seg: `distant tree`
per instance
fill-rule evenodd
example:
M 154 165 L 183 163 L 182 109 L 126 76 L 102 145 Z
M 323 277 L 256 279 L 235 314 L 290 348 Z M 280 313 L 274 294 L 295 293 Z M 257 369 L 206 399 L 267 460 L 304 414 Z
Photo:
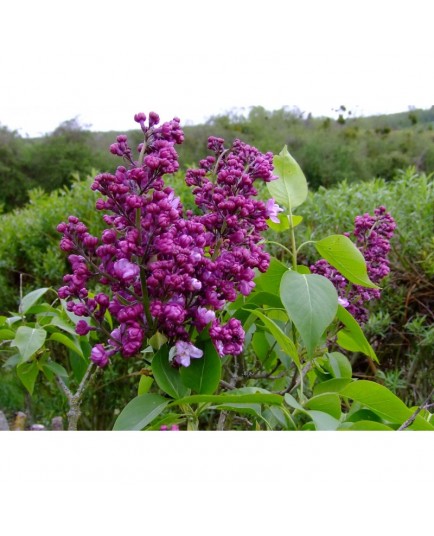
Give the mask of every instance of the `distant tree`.
M 0 209 L 7 210 L 15 206 L 24 204 L 27 200 L 27 191 L 32 185 L 32 181 L 28 179 L 22 169 L 22 156 L 24 139 L 23 141 L 16 131 L 11 131 L 4 127 L 0 127 Z
M 60 124 L 52 133 L 34 141 L 26 150 L 24 168 L 26 175 L 45 190 L 49 191 L 71 183 L 73 173 L 78 172 L 83 175 L 95 166 L 94 154 L 90 146 L 90 139 L 91 133 L 78 123 L 78 119 L 74 118 Z

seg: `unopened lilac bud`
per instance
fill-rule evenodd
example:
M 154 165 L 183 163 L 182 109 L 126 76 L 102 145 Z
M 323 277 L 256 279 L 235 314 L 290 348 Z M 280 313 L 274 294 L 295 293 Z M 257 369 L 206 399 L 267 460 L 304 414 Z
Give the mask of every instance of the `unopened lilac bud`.
M 59 287 L 58 294 L 59 298 L 61 299 L 65 299 L 71 295 L 69 288 L 70 287 L 64 286 L 60 288 Z
M 88 334 L 91 329 L 87 322 L 84 320 L 80 320 L 77 324 L 75 329 L 77 334 L 81 336 L 84 336 Z
M 142 112 L 141 112 L 134 115 L 134 121 L 138 123 L 145 122 L 146 120 L 146 115 Z
M 149 126 L 151 127 L 160 123 L 160 118 L 158 114 L 154 112 L 150 112 L 149 117 Z
M 105 244 L 110 244 L 115 242 L 116 241 L 117 233 L 112 229 L 107 229 L 109 230 L 104 230 L 102 234 L 102 242 Z
M 108 307 L 110 302 L 110 300 L 108 296 L 103 293 L 100 293 L 95 296 L 95 301 L 100 305 L 104 307 Z
M 156 170 L 160 165 L 161 160 L 158 158 L 152 155 L 148 155 L 144 160 L 144 163 L 152 170 Z
M 62 250 L 67 252 L 75 249 L 74 243 L 69 239 L 67 238 L 62 238 L 61 242 L 60 243 L 60 247 Z
M 93 347 L 91 353 L 90 358 L 93 363 L 100 367 L 104 367 L 108 364 L 109 360 L 108 354 L 103 345 L 101 344 L 97 344 L 97 345 Z
M 83 243 L 86 247 L 90 249 L 95 248 L 98 243 L 98 238 L 89 234 L 83 238 Z
M 79 304 L 74 304 L 73 309 L 74 314 L 78 316 L 85 316 L 88 314 L 88 310 L 87 306 L 81 303 L 77 303 Z

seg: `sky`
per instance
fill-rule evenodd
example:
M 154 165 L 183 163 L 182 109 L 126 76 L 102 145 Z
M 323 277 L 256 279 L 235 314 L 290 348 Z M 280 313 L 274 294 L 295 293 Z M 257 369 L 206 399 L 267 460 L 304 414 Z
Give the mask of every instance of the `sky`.
M 3 2 L 0 13 L 0 124 L 25 136 L 37 136 L 52 131 L 63 121 L 74 118 L 92 130 L 122 130 L 134 128 L 133 117 L 136 112 L 156 111 L 164 121 L 178 115 L 183 124 L 198 124 L 213 116 L 229 112 L 246 113 L 251 106 L 262 106 L 269 110 L 294 107 L 317 116 L 334 116 L 339 105 L 344 105 L 356 115 L 364 115 L 405 111 L 411 106 L 428 109 L 433 105 L 434 59 L 431 0 L 343 0 L 162 0 L 84 1 L 22 0 Z

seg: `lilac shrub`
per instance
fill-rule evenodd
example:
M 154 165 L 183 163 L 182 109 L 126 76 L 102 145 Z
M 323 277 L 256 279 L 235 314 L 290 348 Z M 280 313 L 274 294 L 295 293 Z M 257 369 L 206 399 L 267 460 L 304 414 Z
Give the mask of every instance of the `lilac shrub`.
M 353 236 L 357 246 L 363 255 L 366 263 L 369 278 L 375 284 L 379 284 L 388 274 L 390 270 L 387 256 L 390 249 L 390 241 L 393 235 L 396 224 L 393 218 L 383 205 L 375 209 L 373 217 L 367 213 L 355 217 Z M 380 298 L 381 293 L 380 289 L 376 289 L 353 285 L 325 260 L 321 259 L 311 266 L 311 272 L 327 277 L 334 285 L 338 292 L 340 303 L 362 324 L 368 320 L 368 311 L 364 305 L 368 301 Z M 350 237 L 349 232 L 344 235 Z
M 135 119 L 143 131 L 144 141 L 139 146 L 136 160 L 125 135 L 118 136 L 110 151 L 125 161 L 114 173 L 103 173 L 95 177 L 92 188 L 103 195 L 96 203 L 96 209 L 105 212 L 103 218 L 107 227 L 99 238 L 90 234 L 85 224 L 72 215 L 57 227 L 62 236 L 60 248 L 68 253 L 72 272 L 64 276 L 64 285 L 59 290 L 59 297 L 66 300 L 68 310 L 83 318 L 77 323 L 76 332 L 82 336 L 95 329 L 105 342 L 96 344 L 91 351 L 91 361 L 103 368 L 117 352 L 127 359 L 137 355 L 157 331 L 168 339 L 171 360 L 179 366 L 189 366 L 191 359 L 202 358 L 202 350 L 194 345 L 194 337 L 208 327 L 211 339 L 220 356 L 240 354 L 243 350 L 244 332 L 239 320 L 233 318 L 222 324 L 222 310 L 240 294 L 247 296 L 254 287 L 255 268 L 264 273 L 269 265 L 269 255 L 263 249 L 261 233 L 267 229 L 267 218 L 275 219 L 279 208 L 272 199 L 265 203 L 256 199 L 255 179 L 270 182 L 273 178 L 273 153 L 264 154 L 237 139 L 230 148 L 225 148 L 223 138 L 209 137 L 208 148 L 213 154 L 201 161 L 198 169 L 188 169 L 185 180 L 192 189 L 200 215 L 184 209 L 174 190 L 166 185 L 164 178 L 180 169 L 175 145 L 183 143 L 184 136 L 178 117 L 161 125 L 158 115 L 151 111 L 148 123 L 143 113 L 136 114 Z M 98 282 L 106 289 L 91 297 L 87 288 L 91 279 Z M 117 326 L 109 330 L 105 321 L 107 310 L 115 320 Z

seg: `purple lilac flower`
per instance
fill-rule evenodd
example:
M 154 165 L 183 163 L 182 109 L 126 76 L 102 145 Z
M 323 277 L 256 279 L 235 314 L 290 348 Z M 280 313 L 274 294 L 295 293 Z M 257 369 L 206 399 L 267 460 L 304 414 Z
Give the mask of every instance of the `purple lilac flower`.
M 276 203 L 275 202 L 273 198 L 272 198 L 267 201 L 266 206 L 267 214 L 269 219 L 275 223 L 280 223 L 280 221 L 278 217 L 278 213 L 283 211 L 283 209 Z
M 103 367 L 117 351 L 126 359 L 139 353 L 145 340 L 158 331 L 167 337 L 171 346 L 176 349 L 175 363 L 186 366 L 202 352 L 190 343 L 191 327 L 201 332 L 209 324 L 211 337 L 220 355 L 240 354 L 245 336 L 240 323 L 232 318 L 225 326 L 216 316 L 228 301 L 234 301 L 240 293 L 247 296 L 254 287 L 255 268 L 264 273 L 269 266 L 269 255 L 263 249 L 261 233 L 267 228 L 266 220 L 276 218 L 280 208 L 271 199 L 267 204 L 255 199 L 257 192 L 253 185 L 257 179 L 267 182 L 274 179 L 271 153 L 262 154 L 255 148 L 236 140 L 230 148 L 224 148 L 224 139 L 209 137 L 208 147 L 214 154 L 201 161 L 199 169 L 189 169 L 186 174 L 186 183 L 193 188 L 196 203 L 202 213 L 197 216 L 183 209 L 180 199 L 164 182 L 164 176 L 180 169 L 175 145 L 182 143 L 184 137 L 178 117 L 161 125 L 158 115 L 151 111 L 147 125 L 145 113 L 135 114 L 135 120 L 142 129 L 144 140 L 135 151 L 129 146 L 127 136 L 119 135 L 109 151 L 121 157 L 124 164 L 113 173 L 102 173 L 95 177 L 92 188 L 103 196 L 95 202 L 97 210 L 105 211 L 103 219 L 107 227 L 99 238 L 90 234 L 82 221 L 72 215 L 57 227 L 62 236 L 60 247 L 69 254 L 72 273 L 64 276 L 64 286 L 59 289 L 59 297 L 66 300 L 68 309 L 79 316 L 90 318 L 91 325 L 84 319 L 77 324 L 77 333 L 84 336 L 91 328 L 105 335 L 104 316 L 108 309 L 116 324 L 105 345 L 97 344 L 92 351 L 91 360 Z M 86 288 L 93 277 L 108 290 L 90 299 Z
M 190 365 L 190 360 L 193 358 L 201 358 L 203 355 L 203 351 L 200 349 L 192 345 L 191 343 L 183 341 L 177 341 L 175 345 L 174 361 L 178 364 L 187 367 Z
M 373 217 L 367 213 L 355 218 L 355 227 L 353 232 L 357 246 L 365 258 L 368 276 L 373 283 L 378 284 L 390 271 L 387 255 L 390 250 L 390 241 L 393 235 L 396 224 L 393 218 L 383 205 L 375 209 Z M 373 289 L 355 285 L 350 285 L 349 281 L 345 278 L 334 268 L 328 264 L 326 260 L 321 259 L 311 266 L 311 272 L 327 277 L 334 285 L 338 292 L 339 302 L 345 308 L 362 324 L 368 320 L 368 311 L 364 305 L 368 301 L 380 298 L 381 293 L 380 289 Z M 350 233 L 345 233 L 347 237 Z

